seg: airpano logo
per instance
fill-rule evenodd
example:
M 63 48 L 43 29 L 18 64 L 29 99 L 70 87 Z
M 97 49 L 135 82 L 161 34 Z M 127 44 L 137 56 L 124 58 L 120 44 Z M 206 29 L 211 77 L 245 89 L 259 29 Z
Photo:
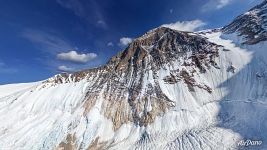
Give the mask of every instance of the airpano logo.
M 262 142 L 261 140 L 252 140 L 248 139 L 246 140 L 242 140 L 238 142 L 238 146 L 246 146 L 244 147 L 253 146 L 259 146 L 263 143 Z

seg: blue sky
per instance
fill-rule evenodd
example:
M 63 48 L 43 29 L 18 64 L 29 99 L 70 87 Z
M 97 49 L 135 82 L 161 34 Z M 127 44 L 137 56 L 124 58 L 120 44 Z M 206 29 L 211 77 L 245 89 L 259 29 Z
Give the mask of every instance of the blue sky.
M 151 29 L 162 25 L 169 26 L 183 30 L 196 30 L 220 27 L 228 23 L 238 15 L 244 12 L 253 6 L 261 2 L 261 0 L 155 0 L 72 0 L 14 0 L 10 1 L 0 1 L 0 84 L 37 81 L 45 79 L 63 71 L 70 72 L 98 66 L 107 62 L 109 58 L 125 48 L 132 39 L 142 35 L 147 31 Z

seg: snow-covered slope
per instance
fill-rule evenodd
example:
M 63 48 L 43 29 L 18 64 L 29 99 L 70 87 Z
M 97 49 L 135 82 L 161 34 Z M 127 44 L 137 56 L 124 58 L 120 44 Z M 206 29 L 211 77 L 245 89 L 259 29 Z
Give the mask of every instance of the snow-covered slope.
M 14 93 L 19 92 L 17 91 L 27 90 L 27 89 L 32 87 L 36 85 L 37 83 L 38 85 L 38 81 L 36 84 L 36 82 L 34 83 L 26 83 L 14 84 L 0 85 L 0 97 L 3 97 L 11 94 Z
M 0 149 L 104 149 L 179 149 L 183 150 L 192 149 L 196 150 L 217 149 L 267 149 L 267 143 L 267 64 L 267 43 L 264 39 L 255 43 L 246 44 L 243 37 L 238 30 L 231 32 L 226 32 L 222 29 L 191 33 L 176 31 L 163 27 L 159 27 L 134 40 L 124 51 L 115 56 L 104 66 L 70 74 L 61 74 L 41 82 L 23 86 L 13 93 L 8 93 L 0 97 Z M 261 145 L 245 147 L 238 145 L 239 141 L 247 139 L 263 141 Z M 0 86 L 0 90 L 3 94 L 11 86 Z
M 261 41 L 266 41 L 267 39 L 267 13 L 267 0 L 262 0 L 264 1 L 260 4 L 251 9 L 247 12 L 239 16 L 231 23 L 223 28 L 223 32 L 228 34 L 231 33 L 237 33 L 238 35 L 243 37 L 243 41 L 242 42 L 246 44 L 256 44 Z

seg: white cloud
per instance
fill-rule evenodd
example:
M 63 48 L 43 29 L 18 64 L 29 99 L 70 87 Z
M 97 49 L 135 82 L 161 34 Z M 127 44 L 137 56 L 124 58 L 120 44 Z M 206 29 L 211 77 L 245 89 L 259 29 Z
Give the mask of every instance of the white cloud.
M 71 72 L 75 71 L 75 69 L 70 67 L 68 67 L 64 65 L 60 66 L 58 68 L 59 71 L 67 72 Z
M 202 9 L 202 12 L 210 11 L 211 10 L 216 10 L 217 8 L 217 10 L 222 8 L 230 4 L 233 0 L 209 0 L 204 6 L 203 4 L 201 11 Z
M 132 38 L 127 37 L 124 37 L 120 38 L 120 40 L 119 45 L 122 46 L 126 46 L 130 44 L 133 40 Z
M 113 47 L 114 46 L 113 42 L 109 42 L 108 41 L 107 46 Z
M 87 62 L 92 60 L 96 58 L 97 56 L 98 55 L 94 53 L 80 54 L 79 54 L 75 51 L 68 51 L 70 52 L 62 53 L 58 54 L 57 57 L 59 60 L 63 60 L 72 62 L 81 63 L 87 63 Z
M 58 69 L 58 65 L 62 62 L 58 60 L 63 60 L 72 62 L 77 63 L 81 63 L 75 65 L 82 65 L 93 59 L 97 57 L 97 54 L 93 53 L 81 54 L 77 53 L 78 47 L 73 46 L 69 41 L 64 38 L 57 32 L 49 30 L 50 31 L 44 31 L 32 29 L 24 29 L 20 36 L 31 42 L 34 46 L 41 50 L 45 52 L 44 55 L 40 56 L 37 57 L 36 60 L 40 61 L 44 64 L 54 69 Z M 3 72 L 10 72 L 14 70 L 15 69 L 8 69 L 8 67 L 4 67 L 6 68 L 4 69 L 0 67 L 0 71 Z M 57 59 L 52 59 L 50 58 L 55 58 L 55 55 Z M 79 68 L 79 66 L 76 67 Z M 70 50 L 75 50 L 73 51 Z
M 166 24 L 161 25 L 164 27 L 167 27 L 175 30 L 184 31 L 195 31 L 201 27 L 204 27 L 202 26 L 206 25 L 206 23 L 200 20 L 194 20 L 190 21 L 178 21 L 174 23 Z

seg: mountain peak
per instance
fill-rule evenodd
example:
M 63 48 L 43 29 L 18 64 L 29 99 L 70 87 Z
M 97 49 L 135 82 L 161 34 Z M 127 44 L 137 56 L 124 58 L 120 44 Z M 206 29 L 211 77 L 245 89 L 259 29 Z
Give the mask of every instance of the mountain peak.
M 120 53 L 116 56 L 112 58 L 112 62 L 117 61 L 118 67 L 116 68 L 125 69 L 131 65 L 140 66 L 146 64 L 151 65 L 157 68 L 165 64 L 170 63 L 173 61 L 182 59 L 183 60 L 189 59 L 190 55 L 203 53 L 210 54 L 212 53 L 215 54 L 217 50 L 215 44 L 210 43 L 207 39 L 197 34 L 179 31 L 164 27 L 159 27 L 149 31 L 142 36 L 134 40 L 124 51 Z
M 171 35 L 179 33 L 181 31 L 178 31 L 165 27 L 160 26 L 160 27 L 155 28 L 151 30 L 150 30 L 141 36 L 133 40 L 134 41 L 130 44 L 131 45 L 129 46 L 134 45 L 151 46 L 152 45 L 159 41 L 161 38 L 167 34 L 173 34 Z

